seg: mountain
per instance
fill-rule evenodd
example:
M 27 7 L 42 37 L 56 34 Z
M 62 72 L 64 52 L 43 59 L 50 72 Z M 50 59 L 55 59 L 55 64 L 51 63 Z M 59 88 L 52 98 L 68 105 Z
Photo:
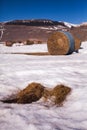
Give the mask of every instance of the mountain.
M 76 27 L 79 26 L 79 25 L 66 22 L 64 22 L 64 26 L 65 25 L 70 28 L 72 27 Z
M 82 40 L 80 41 L 87 41 L 87 24 L 83 24 L 83 23 L 75 27 L 72 27 L 70 30 L 70 31 L 72 34 L 80 39 Z
M 83 26 L 87 26 L 87 22 L 84 22 L 80 25 Z
M 5 22 L 5 24 L 10 25 L 21 25 L 34 26 L 54 26 L 59 25 L 66 26 L 64 23 L 64 22 L 53 21 L 48 19 L 33 19 L 29 20 L 16 20 Z
M 1 35 L 0 39 L 1 43 L 3 41 L 20 41 L 25 42 L 23 41 L 30 40 L 37 41 L 46 42 L 48 38 L 53 32 L 58 31 L 69 31 L 75 35 L 78 33 L 79 38 L 81 38 L 81 40 L 86 40 L 86 37 L 87 31 L 84 31 L 83 26 L 86 26 L 87 29 L 87 25 L 80 26 L 65 22 L 49 20 L 50 19 L 32 19 L 30 20 L 17 20 L 9 21 L 1 23 L 0 24 L 0 31 Z

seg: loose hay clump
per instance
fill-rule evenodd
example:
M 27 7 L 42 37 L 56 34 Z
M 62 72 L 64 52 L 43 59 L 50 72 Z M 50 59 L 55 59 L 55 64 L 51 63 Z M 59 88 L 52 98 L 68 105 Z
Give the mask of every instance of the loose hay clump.
M 3 100 L 2 101 L 2 102 L 7 103 L 12 103 L 25 104 L 35 102 L 39 100 L 41 97 L 45 103 L 48 103 L 50 100 L 50 104 L 57 105 L 59 106 L 62 105 L 66 98 L 69 93 L 70 93 L 71 90 L 72 89 L 67 86 L 63 85 L 58 85 L 52 89 L 53 88 L 47 88 L 40 84 L 41 83 L 36 83 L 34 82 L 30 84 L 26 87 L 26 88 L 22 90 L 18 93 L 14 95 L 9 96 L 7 99 Z
M 60 32 L 56 32 L 54 33 L 49 37 L 47 42 L 48 50 L 51 55 L 63 55 L 67 54 L 67 53 L 69 49 L 69 41 L 67 37 L 66 37 L 64 33 Z
M 2 100 L 0 100 L 4 103 L 16 103 L 25 104 L 34 102 L 40 99 L 42 96 L 44 92 L 44 86 L 39 83 L 32 82 L 34 83 L 29 84 L 27 87 L 16 94 L 15 95 L 11 95 L 8 97 Z
M 38 83 L 32 82 L 34 83 L 29 84 L 26 88 L 20 91 L 17 95 L 17 103 L 24 103 L 22 104 L 26 103 L 30 103 L 34 102 L 38 100 L 42 97 L 44 90 L 44 86 Z
M 52 89 L 46 88 L 45 87 L 43 95 L 44 99 L 45 102 L 50 99 L 51 99 L 52 93 Z
M 44 93 L 43 95 L 44 99 L 45 102 L 50 101 L 51 104 L 52 102 L 52 104 L 60 106 L 64 104 L 63 103 L 66 99 L 67 95 L 71 92 L 71 88 L 67 86 L 61 84 L 59 85 L 58 85 L 52 89 L 49 89 L 45 88 Z
M 58 105 L 62 105 L 62 104 L 65 100 L 67 96 L 71 91 L 71 88 L 67 86 L 60 84 L 62 85 L 58 85 L 54 88 L 53 88 L 52 92 L 52 96 L 56 97 L 54 99 L 54 103 Z

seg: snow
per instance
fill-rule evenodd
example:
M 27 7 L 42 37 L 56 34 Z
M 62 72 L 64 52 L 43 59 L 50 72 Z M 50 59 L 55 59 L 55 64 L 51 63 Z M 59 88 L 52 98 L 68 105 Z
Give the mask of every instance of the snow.
M 24 45 L 23 47 L 23 45 L 19 46 L 17 45 L 18 43 L 15 44 L 14 43 L 12 47 L 9 47 L 1 44 L 0 47 L 0 53 L 3 53 L 1 54 L 6 53 L 15 53 L 20 52 L 21 54 L 21 52 L 25 53 L 26 51 L 26 53 L 31 52 L 46 52 L 47 51 L 47 47 L 46 44 L 43 44 L 43 46 L 39 44 L 28 45 Z M 2 46 L 3 46 L 3 47 L 2 48 Z
M 71 28 L 72 26 L 75 27 L 79 26 L 79 25 L 66 22 L 63 23 L 68 27 Z
M 54 26 L 50 27 L 52 26 L 46 27 L 38 27 L 38 28 L 46 30 L 59 30 L 63 29 L 61 30 L 65 29 L 66 31 L 66 28 L 61 25 L 55 25 L 57 26 Z
M 73 53 L 72 55 L 62 56 L 33 56 L 18 54 L 6 54 L 4 53 L 19 52 L 43 52 L 41 51 L 47 52 L 47 44 L 39 45 L 23 46 L 19 46 L 7 47 L 1 44 L 0 45 L 0 96 L 0 100 L 5 98 L 12 94 L 14 94 L 20 90 L 21 89 L 25 88 L 29 83 L 34 82 L 38 82 L 42 84 L 47 87 L 51 88 L 58 84 L 62 83 L 71 87 L 73 89 L 72 90 L 71 94 L 67 97 L 67 99 L 62 107 L 58 107 L 43 103 L 42 100 L 35 102 L 31 104 L 21 105 L 23 104 L 7 104 L 0 102 L 0 130 L 87 130 L 87 42 L 83 42 L 82 45 L 82 49 L 79 50 L 79 53 Z

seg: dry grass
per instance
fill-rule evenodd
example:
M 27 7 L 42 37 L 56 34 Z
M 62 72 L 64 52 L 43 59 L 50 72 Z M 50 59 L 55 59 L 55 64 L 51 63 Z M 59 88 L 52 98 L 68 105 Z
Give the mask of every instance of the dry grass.
M 62 85 L 57 85 L 52 91 L 52 96 L 55 96 L 55 101 L 54 99 L 55 104 L 57 104 L 61 105 L 65 100 L 68 94 L 70 93 L 71 89 L 70 87 L 66 86 L 65 86 L 61 84 Z
M 46 101 L 49 99 L 51 99 L 53 103 L 54 101 L 54 104 L 59 105 L 59 106 L 62 105 L 65 100 L 67 96 L 71 91 L 71 88 L 67 86 L 60 84 L 62 85 L 58 85 L 52 89 L 47 89 L 49 90 L 45 89 L 43 97 L 45 98 L 45 102 Z
M 12 54 L 17 54 L 30 55 L 39 56 L 43 56 L 50 55 L 49 52 L 34 52 L 28 53 L 24 53 L 20 52 L 22 53 L 18 52 L 20 53 L 9 53 Z
M 17 95 L 17 103 L 30 103 L 34 102 L 38 100 L 42 97 L 44 90 L 44 86 L 38 83 L 32 82 L 34 83 L 29 84 L 26 88 L 20 91 Z
M 30 84 L 26 87 L 26 88 L 22 90 L 17 94 L 15 96 L 11 96 L 5 100 L 4 100 L 1 102 L 8 103 L 12 103 L 25 104 L 35 102 L 39 100 L 40 98 L 44 97 L 44 101 L 47 102 L 49 100 L 54 104 L 59 106 L 63 104 L 63 103 L 66 99 L 67 95 L 71 92 L 71 88 L 67 86 L 60 84 L 62 85 L 58 85 L 52 89 L 47 88 L 40 84 L 41 83 L 36 83 L 34 82 Z
M 48 99 L 50 99 L 52 95 L 51 93 L 52 89 L 45 88 L 44 91 L 43 95 L 45 103 Z

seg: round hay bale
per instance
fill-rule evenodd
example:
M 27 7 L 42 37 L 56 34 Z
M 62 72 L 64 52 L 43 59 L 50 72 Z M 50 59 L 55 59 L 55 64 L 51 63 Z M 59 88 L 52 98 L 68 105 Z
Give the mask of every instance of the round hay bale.
M 34 83 L 29 84 L 26 88 L 20 91 L 17 95 L 17 103 L 23 103 L 23 104 L 27 103 L 31 103 L 36 101 L 40 99 L 42 96 L 44 92 L 44 86 L 38 83 L 32 82 Z
M 81 40 L 75 37 L 74 40 L 75 38 L 75 51 L 79 50 L 81 45 Z
M 11 47 L 12 47 L 13 43 L 14 42 L 8 41 L 6 41 L 5 44 L 6 46 Z
M 78 46 L 77 48 L 77 44 L 78 42 L 76 39 L 76 45 L 75 44 L 75 41 L 72 35 L 70 35 L 72 34 L 68 32 L 64 32 L 60 31 L 61 32 L 56 32 L 51 35 L 48 39 L 47 44 L 49 53 L 52 55 L 64 55 L 73 53 L 75 50 L 75 46 L 76 46 L 76 50 L 77 50 Z
M 79 48 L 80 50 L 81 43 L 82 41 L 79 35 L 77 34 L 72 33 L 74 32 L 70 32 L 74 38 L 75 40 L 75 50 L 76 52 Z

